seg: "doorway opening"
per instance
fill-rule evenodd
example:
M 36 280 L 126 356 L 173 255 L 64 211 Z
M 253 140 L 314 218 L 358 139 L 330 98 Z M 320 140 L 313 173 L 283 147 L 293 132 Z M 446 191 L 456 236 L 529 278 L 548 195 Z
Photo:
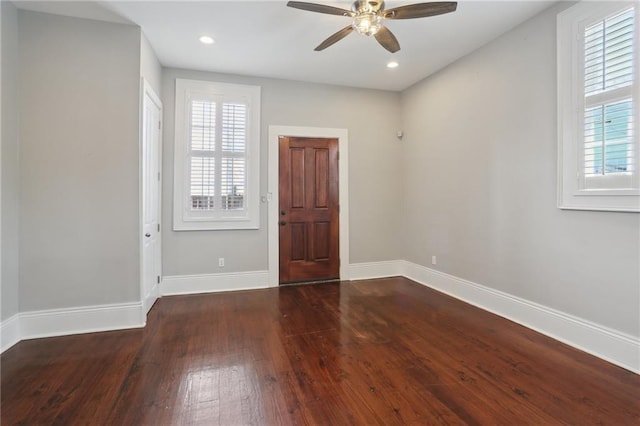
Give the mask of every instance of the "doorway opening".
M 269 181 L 268 192 L 262 199 L 269 202 L 268 215 L 269 257 L 269 285 L 274 287 L 284 283 L 337 279 L 348 280 L 349 251 L 348 194 L 348 133 L 346 129 L 269 126 Z M 280 162 L 289 162 L 289 170 L 296 169 L 296 173 L 305 179 L 298 179 L 295 188 L 290 175 L 288 184 L 291 190 L 283 195 L 289 204 L 281 204 Z M 281 264 L 289 264 L 288 275 L 281 276 Z M 331 156 L 335 155 L 337 172 L 331 172 Z M 337 199 L 337 204 L 332 212 L 330 198 L 334 193 Z M 281 158 L 281 141 L 288 147 Z M 289 254 L 288 261 L 281 254 L 283 249 L 287 249 Z M 335 189 L 331 189 L 332 175 L 335 175 Z M 303 186 L 312 183 L 315 187 L 310 191 Z M 285 235 L 281 243 L 281 230 Z M 291 245 L 288 249 L 280 245 Z M 308 216 L 304 221 L 301 216 Z
M 149 311 L 160 293 L 159 288 L 162 274 L 161 265 L 161 244 L 160 229 L 161 195 L 162 111 L 162 104 L 158 96 L 145 79 L 142 80 L 142 101 L 141 118 L 142 122 L 141 137 L 141 180 L 141 209 L 140 244 L 141 255 L 140 259 L 141 267 L 141 296 L 145 315 Z

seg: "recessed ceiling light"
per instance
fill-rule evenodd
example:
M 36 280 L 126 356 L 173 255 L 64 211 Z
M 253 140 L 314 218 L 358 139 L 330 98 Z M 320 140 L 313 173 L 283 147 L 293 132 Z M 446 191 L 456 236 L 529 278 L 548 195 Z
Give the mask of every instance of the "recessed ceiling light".
M 387 68 L 397 68 L 399 65 L 399 63 L 395 61 L 389 61 L 391 62 L 387 63 Z
M 201 36 L 199 39 L 200 42 L 204 44 L 212 44 L 214 43 L 214 39 L 208 36 Z

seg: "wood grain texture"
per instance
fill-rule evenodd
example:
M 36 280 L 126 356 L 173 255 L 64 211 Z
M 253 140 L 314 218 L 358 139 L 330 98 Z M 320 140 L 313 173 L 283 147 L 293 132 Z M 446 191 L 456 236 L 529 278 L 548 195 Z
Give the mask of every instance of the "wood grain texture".
M 23 341 L 1 355 L 1 424 L 181 425 L 300 424 L 336 425 L 473 424 L 594 424 L 635 425 L 640 423 L 640 377 L 511 322 L 404 279 L 404 278 L 293 286 L 262 290 L 161 298 L 151 310 L 146 328 L 142 329 Z

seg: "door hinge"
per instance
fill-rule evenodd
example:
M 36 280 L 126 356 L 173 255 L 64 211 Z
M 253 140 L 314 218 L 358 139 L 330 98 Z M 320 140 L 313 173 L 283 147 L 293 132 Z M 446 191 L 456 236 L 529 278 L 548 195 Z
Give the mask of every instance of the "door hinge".
M 161 179 L 161 174 L 162 173 L 158 172 L 157 177 L 158 181 L 162 180 Z
M 160 281 L 160 276 L 157 276 L 157 282 L 159 285 Z
M 158 128 L 160 131 L 161 127 L 161 121 L 158 121 Z
M 158 222 L 157 227 L 157 232 L 160 232 L 160 225 Z

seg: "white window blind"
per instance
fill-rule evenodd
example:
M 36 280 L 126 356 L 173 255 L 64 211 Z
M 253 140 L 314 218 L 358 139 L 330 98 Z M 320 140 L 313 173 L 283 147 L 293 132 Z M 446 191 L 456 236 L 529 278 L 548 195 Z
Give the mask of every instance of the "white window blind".
M 621 12 L 586 26 L 584 33 L 584 99 L 583 172 L 585 189 L 613 187 L 620 188 L 633 188 L 633 180 L 629 178 L 636 169 L 634 148 L 634 115 L 633 88 L 635 67 L 634 66 L 634 8 L 630 7 Z M 619 177 L 616 183 L 613 179 L 602 180 L 598 178 L 609 175 Z
M 176 155 L 174 185 L 174 210 L 174 230 L 200 229 L 257 229 L 259 188 L 259 87 L 194 81 L 177 79 L 176 84 Z

